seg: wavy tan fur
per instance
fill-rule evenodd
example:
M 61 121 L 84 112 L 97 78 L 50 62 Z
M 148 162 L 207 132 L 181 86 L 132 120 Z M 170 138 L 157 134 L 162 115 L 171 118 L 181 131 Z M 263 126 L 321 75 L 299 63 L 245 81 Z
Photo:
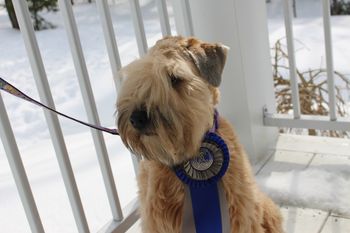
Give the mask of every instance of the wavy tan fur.
M 182 227 L 183 205 L 185 196 L 183 183 L 177 178 L 171 167 L 195 156 L 198 152 L 203 135 L 212 126 L 214 109 L 219 100 L 219 91 L 217 87 L 221 81 L 221 74 L 226 58 L 226 48 L 219 44 L 209 44 L 194 38 L 168 37 L 157 42 L 155 46 L 142 58 L 131 63 L 122 71 L 125 78 L 121 91 L 118 96 L 117 108 L 118 114 L 117 124 L 124 144 L 134 153 L 144 158 L 140 164 L 138 180 L 139 189 L 140 211 L 143 233 L 180 233 Z M 282 220 L 279 210 L 271 200 L 259 190 L 252 174 L 250 164 L 244 151 L 241 147 L 232 127 L 224 118 L 220 117 L 218 133 L 227 143 L 230 154 L 230 165 L 222 180 L 229 210 L 232 233 L 282 233 Z M 147 130 L 142 132 L 134 128 L 130 122 L 130 117 L 134 111 L 141 108 L 146 110 L 151 123 Z

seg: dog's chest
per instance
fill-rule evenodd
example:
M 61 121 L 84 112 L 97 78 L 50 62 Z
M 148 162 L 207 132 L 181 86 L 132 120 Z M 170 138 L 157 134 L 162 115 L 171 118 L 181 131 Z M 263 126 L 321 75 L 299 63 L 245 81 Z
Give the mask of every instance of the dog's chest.
M 193 189 L 187 184 L 183 183 L 175 174 L 175 170 L 163 165 L 148 161 L 143 161 L 139 178 L 141 209 L 142 218 L 147 218 L 148 223 L 151 217 L 153 221 L 159 221 L 156 227 L 158 232 L 191 232 L 198 227 L 206 228 L 207 222 L 217 222 L 220 228 L 223 226 L 229 228 L 229 218 L 227 209 L 220 210 L 220 206 L 228 207 L 227 206 L 223 185 L 221 180 L 206 187 L 197 187 Z M 203 170 L 206 165 L 194 164 Z M 206 220 L 199 224 L 197 220 L 199 215 L 201 219 Z M 222 232 L 228 232 L 224 228 Z M 221 223 L 226 221 L 226 225 Z M 202 214 L 206 212 L 210 214 Z

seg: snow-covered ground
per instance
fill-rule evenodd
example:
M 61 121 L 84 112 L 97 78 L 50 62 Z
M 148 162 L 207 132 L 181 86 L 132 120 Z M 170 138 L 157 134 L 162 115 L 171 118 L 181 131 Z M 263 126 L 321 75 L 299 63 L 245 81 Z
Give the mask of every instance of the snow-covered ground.
M 42 110 L 8 95 L 2 94 L 31 185 L 46 232 L 77 232 L 58 167 Z M 92 231 L 96 231 L 111 218 L 111 215 L 91 137 L 88 129 L 64 119 L 60 119 L 67 146 L 88 220 Z M 86 116 L 69 48 L 60 13 L 45 14 L 48 20 L 55 24 L 57 28 L 36 33 L 53 96 L 57 109 L 86 121 Z M 102 125 L 114 126 L 115 93 L 112 75 L 97 12 L 96 5 L 92 4 L 75 4 L 74 9 L 87 65 Z M 297 65 L 303 69 L 325 67 L 321 9 L 321 1 L 315 0 L 297 1 L 298 17 L 294 22 L 294 33 L 298 41 Z M 21 36 L 19 32 L 11 29 L 6 10 L 0 7 L 0 75 L 28 94 L 38 99 L 38 95 Z M 28 232 L 29 229 L 3 148 L 0 146 L 0 232 Z M 106 142 L 121 201 L 123 207 L 136 196 L 136 184 L 129 152 L 123 147 L 118 137 L 104 135 Z M 112 4 L 110 8 L 123 66 L 138 57 L 137 48 L 128 4 L 121 0 L 121 3 Z M 332 17 L 333 41 L 335 69 L 346 74 L 350 72 L 350 45 L 349 16 Z M 160 27 L 154 1 L 141 1 L 148 42 L 150 46 L 161 37 Z M 281 0 L 273 0 L 268 6 L 270 40 L 271 46 L 278 39 L 284 37 L 284 32 Z M 317 187 L 332 179 L 324 173 L 312 181 Z M 290 182 L 294 172 L 289 173 L 278 176 L 278 180 L 273 178 L 273 185 L 277 182 Z M 329 173 L 346 180 L 349 185 L 349 174 L 345 172 Z M 299 193 L 291 192 L 284 197 L 290 200 L 300 200 Z M 260 182 L 276 199 L 279 192 L 269 188 L 272 181 L 264 186 L 264 182 Z M 339 202 L 331 208 L 344 207 L 350 208 L 347 202 Z M 297 202 L 306 206 L 311 202 Z M 172 28 L 174 28 L 173 18 L 171 17 Z M 331 190 L 325 191 L 330 194 Z

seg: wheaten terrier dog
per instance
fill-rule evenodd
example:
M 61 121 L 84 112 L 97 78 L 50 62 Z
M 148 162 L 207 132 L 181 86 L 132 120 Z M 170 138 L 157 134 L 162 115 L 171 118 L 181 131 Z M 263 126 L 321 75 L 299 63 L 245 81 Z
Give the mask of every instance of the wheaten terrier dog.
M 219 116 L 215 108 L 219 100 L 219 86 L 228 48 L 220 44 L 206 43 L 194 38 L 184 38 L 179 36 L 162 38 L 145 56 L 131 63 L 123 69 L 124 80 L 117 100 L 117 122 L 121 137 L 125 145 L 135 154 L 143 158 L 140 163 L 138 181 L 142 232 L 147 233 L 217 233 L 221 232 L 242 233 L 282 233 L 280 212 L 273 202 L 259 190 L 252 174 L 248 159 L 228 121 Z

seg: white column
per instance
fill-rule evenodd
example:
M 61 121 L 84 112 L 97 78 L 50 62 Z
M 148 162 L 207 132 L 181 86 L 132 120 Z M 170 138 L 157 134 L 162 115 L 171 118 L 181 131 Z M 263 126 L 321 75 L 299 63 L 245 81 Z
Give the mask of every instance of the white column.
M 141 10 L 139 0 L 130 0 L 129 3 L 130 3 L 132 19 L 133 21 L 134 28 L 137 44 L 140 57 L 144 56 L 147 52 L 148 51 L 148 47 L 147 40 L 145 32 L 143 19 Z
M 295 54 L 293 26 L 293 21 L 291 1 L 289 0 L 283 0 L 283 10 L 285 26 L 286 33 L 287 47 L 288 55 L 289 71 L 290 79 L 291 93 L 293 109 L 293 114 L 295 119 L 299 119 L 301 114 L 299 97 L 298 78 L 297 74 Z
M 62 131 L 58 119 L 57 115 L 44 109 L 44 114 L 47 122 L 53 145 L 55 150 L 58 163 L 66 189 L 76 223 L 79 232 L 88 233 L 89 229 L 77 186 L 65 143 Z M 51 93 L 45 70 L 37 41 L 35 35 L 28 8 L 27 1 L 21 0 L 12 0 L 13 4 L 20 27 L 29 62 L 30 62 L 33 74 L 40 98 L 41 102 L 55 110 L 54 102 Z
M 176 27 L 177 35 L 188 36 L 192 36 L 193 34 L 193 27 L 191 19 L 191 12 L 190 7 L 189 0 L 173 0 L 171 1 L 174 12 L 175 25 Z
M 0 138 L 3 144 L 5 151 L 17 188 L 28 222 L 32 233 L 44 233 L 44 230 L 39 214 L 28 179 L 26 173 L 16 142 L 2 98 L 0 92 Z
M 330 120 L 332 121 L 336 121 L 337 119 L 336 92 L 335 94 L 334 72 L 333 55 L 332 43 L 331 20 L 330 4 L 329 0 L 323 0 L 323 22 L 324 26 L 325 46 L 326 57 L 327 75 L 327 86 L 328 90 L 329 106 L 329 110 Z
M 163 37 L 170 35 L 171 35 L 171 29 L 169 21 L 169 17 L 168 13 L 166 0 L 157 0 L 156 3 L 157 3 L 157 7 L 160 21 L 161 29 Z
M 268 149 L 273 148 L 277 139 L 278 133 L 276 128 L 271 128 L 263 126 L 263 108 L 265 104 L 271 113 L 275 110 L 275 104 L 271 63 L 268 36 L 266 10 L 265 1 L 243 0 L 222 0 L 218 1 L 206 0 L 189 0 L 194 32 L 195 36 L 205 41 L 220 42 L 230 47 L 226 65 L 223 76 L 223 81 L 220 88 L 221 92 L 221 102 L 219 106 L 219 111 L 221 115 L 230 120 L 239 136 L 240 141 L 244 146 L 250 158 L 251 162 L 255 163 L 267 156 Z
M 89 122 L 95 125 L 100 125 L 100 123 L 96 103 L 94 98 L 87 68 L 83 52 L 77 27 L 73 12 L 72 6 L 70 0 L 58 0 L 58 3 L 66 30 L 69 43 L 77 76 L 81 92 L 83 97 L 83 101 Z M 111 167 L 104 139 L 102 132 L 92 129 L 91 130 L 92 136 L 98 158 L 98 160 L 104 183 L 112 214 L 115 220 L 120 221 L 123 219 L 122 211 L 117 191 L 116 190 L 116 186 Z

